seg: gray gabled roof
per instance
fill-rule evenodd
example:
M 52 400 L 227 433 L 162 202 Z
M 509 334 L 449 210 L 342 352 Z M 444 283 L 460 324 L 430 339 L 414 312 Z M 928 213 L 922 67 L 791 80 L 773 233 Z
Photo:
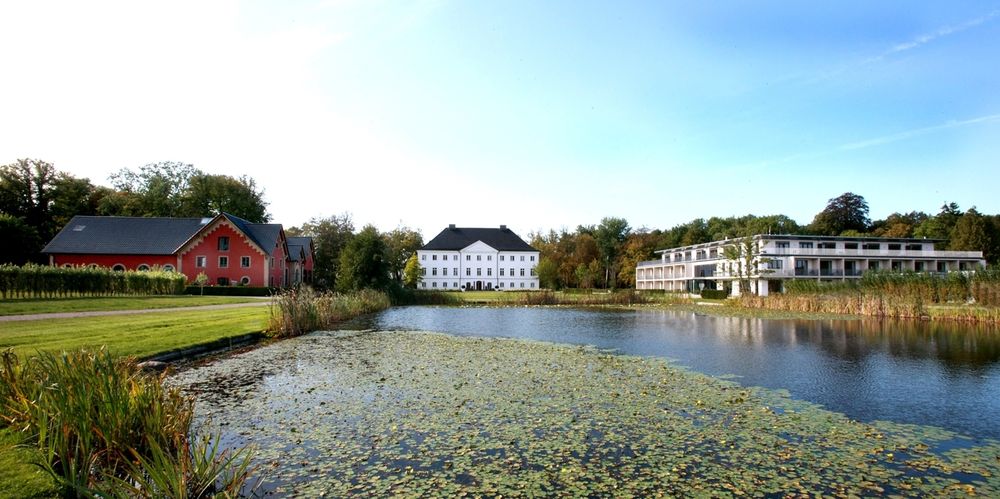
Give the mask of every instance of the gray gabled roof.
M 46 246 L 42 252 L 48 254 L 118 254 L 141 255 L 171 255 L 205 224 L 212 218 L 118 217 L 90 216 L 75 216 Z
M 132 217 L 76 216 L 42 249 L 45 254 L 108 254 L 131 255 L 173 255 L 215 218 Z M 256 244 L 270 256 L 281 238 L 282 228 L 281 224 L 254 224 L 235 216 L 226 213 L 221 214 L 242 231 Z
M 312 237 L 288 237 L 287 241 L 290 257 L 293 261 L 305 261 L 311 252 L 312 244 Z
M 504 226 L 500 228 L 461 228 L 449 226 L 421 248 L 423 250 L 440 250 L 455 251 L 460 250 L 478 241 L 482 242 L 499 251 L 537 251 L 512 231 Z

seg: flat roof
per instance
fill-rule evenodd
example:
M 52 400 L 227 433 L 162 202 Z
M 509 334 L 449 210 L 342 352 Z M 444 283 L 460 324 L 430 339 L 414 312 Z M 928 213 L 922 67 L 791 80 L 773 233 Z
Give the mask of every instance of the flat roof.
M 872 242 L 925 243 L 930 243 L 940 242 L 944 241 L 940 239 L 920 238 L 893 238 L 866 236 L 832 236 L 810 235 L 784 234 L 757 234 L 750 237 L 758 240 L 762 239 L 779 240 L 808 240 L 815 241 Z M 697 244 L 660 250 L 656 250 L 654 253 L 674 252 L 713 247 L 725 243 L 736 241 L 743 238 L 737 237 Z

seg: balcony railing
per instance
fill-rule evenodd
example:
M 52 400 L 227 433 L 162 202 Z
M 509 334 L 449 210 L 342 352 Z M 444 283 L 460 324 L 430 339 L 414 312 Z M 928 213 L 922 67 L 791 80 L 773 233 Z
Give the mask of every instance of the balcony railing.
M 820 269 L 820 276 L 830 276 L 841 277 L 844 275 L 844 271 L 839 269 Z
M 981 252 L 965 251 L 910 250 L 869 250 L 821 249 L 799 248 L 764 248 L 762 255 L 772 254 L 798 256 L 825 257 L 852 257 L 875 258 L 919 258 L 942 259 L 978 259 L 982 258 Z
M 795 268 L 795 275 L 798 276 L 818 276 L 818 274 L 817 270 L 813 269 L 801 269 L 797 268 L 796 270 Z

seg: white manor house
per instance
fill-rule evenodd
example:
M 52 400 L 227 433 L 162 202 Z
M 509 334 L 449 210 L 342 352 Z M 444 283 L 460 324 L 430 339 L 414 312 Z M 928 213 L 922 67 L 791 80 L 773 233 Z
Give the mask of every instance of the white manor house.
M 417 251 L 422 274 L 419 289 L 430 290 L 539 290 L 539 281 L 535 269 L 541 254 L 503 224 L 498 228 L 460 228 L 452 224 Z
M 941 251 L 934 249 L 934 240 L 906 238 L 845 237 L 799 235 L 752 235 L 752 242 L 759 252 L 759 268 L 751 273 L 750 284 L 760 296 L 783 291 L 785 281 L 795 279 L 811 279 L 823 281 L 858 279 L 867 270 L 907 271 L 940 273 L 974 270 L 986 264 L 981 251 Z M 725 289 L 728 282 L 734 295 L 740 293 L 736 276 L 728 272 L 733 263 L 724 257 L 724 247 L 739 243 L 739 238 L 718 241 L 656 251 L 661 259 L 638 263 L 636 270 L 636 289 L 641 290 L 660 290 L 697 293 L 704 289 Z

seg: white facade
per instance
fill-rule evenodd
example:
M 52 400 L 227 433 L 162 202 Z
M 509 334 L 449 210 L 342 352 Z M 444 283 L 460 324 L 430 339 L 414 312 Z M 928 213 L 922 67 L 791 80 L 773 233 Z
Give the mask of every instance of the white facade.
M 922 239 L 871 238 L 863 237 L 832 237 L 797 235 L 757 235 L 752 238 L 760 254 L 760 267 L 754 270 L 750 283 L 756 293 L 765 297 L 769 292 L 781 292 L 785 281 L 791 279 L 811 279 L 822 281 L 857 279 L 867 270 L 911 271 L 937 273 L 974 270 L 986 265 L 981 251 L 939 251 L 934 249 L 933 241 Z M 636 269 L 636 289 L 698 293 L 703 289 L 724 289 L 728 285 L 736 295 L 740 292 L 732 267 L 734 263 L 724 257 L 724 247 L 735 244 L 740 240 L 725 240 L 657 251 L 662 257 L 658 260 L 640 262 Z
M 500 251 L 480 241 L 459 250 L 418 250 L 417 254 L 422 273 L 419 289 L 448 291 L 463 290 L 539 290 L 539 280 L 534 270 L 541 255 L 536 251 Z

